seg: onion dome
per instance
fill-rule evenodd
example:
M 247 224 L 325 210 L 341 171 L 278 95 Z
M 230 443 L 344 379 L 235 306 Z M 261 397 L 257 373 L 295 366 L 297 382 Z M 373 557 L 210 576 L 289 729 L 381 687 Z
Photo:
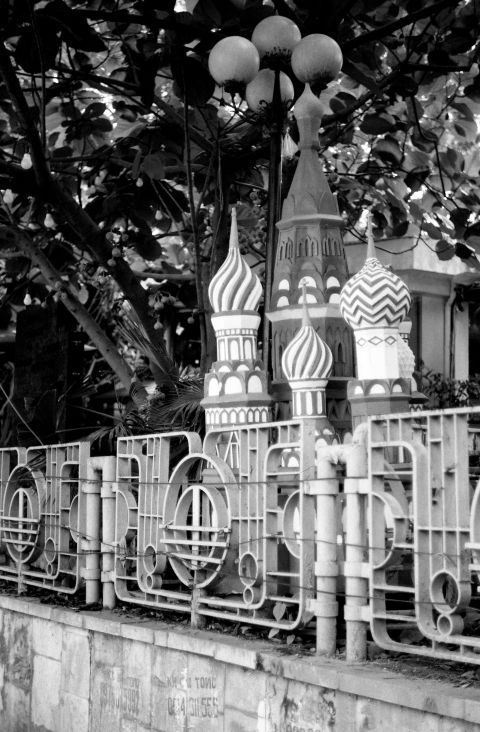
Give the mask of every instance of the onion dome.
M 303 286 L 303 311 L 302 326 L 296 335 L 286 348 L 282 358 L 282 368 L 288 381 L 318 379 L 327 379 L 331 372 L 333 364 L 333 356 L 329 347 L 316 332 L 312 325 L 307 311 L 305 286 Z
M 208 291 L 210 302 L 215 313 L 234 311 L 255 311 L 258 307 L 262 292 L 261 284 L 257 275 L 253 273 L 240 252 L 238 242 L 238 233 L 236 215 L 236 209 L 232 207 L 232 217 L 229 247 L 229 252 L 224 262 L 212 279 Z
M 346 283 L 341 292 L 340 299 L 340 309 L 343 317 L 352 328 L 397 326 L 404 320 L 411 306 L 411 298 L 409 290 L 405 283 L 396 275 L 388 269 L 376 258 L 370 219 L 368 219 L 368 245 L 367 256 L 364 267 Z

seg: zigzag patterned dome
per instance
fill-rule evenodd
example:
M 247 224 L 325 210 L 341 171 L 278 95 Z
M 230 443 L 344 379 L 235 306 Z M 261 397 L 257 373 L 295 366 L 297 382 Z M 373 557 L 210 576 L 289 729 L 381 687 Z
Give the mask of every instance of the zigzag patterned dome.
M 377 258 L 369 257 L 360 271 L 346 283 L 340 294 L 340 309 L 343 317 L 352 328 L 392 326 L 397 325 L 404 320 L 411 306 L 411 297 L 407 286 L 398 276 L 383 266 Z
M 326 379 L 330 375 L 333 364 L 333 356 L 329 347 L 316 332 L 309 319 L 305 301 L 305 291 L 304 293 L 304 310 L 302 327 L 285 349 L 282 359 L 282 368 L 288 380 Z
M 257 275 L 253 273 L 240 252 L 238 244 L 238 233 L 236 215 L 236 209 L 232 207 L 232 217 L 228 255 L 216 274 L 212 279 L 208 291 L 210 302 L 215 313 L 235 311 L 255 311 L 258 307 L 262 293 L 261 283 Z

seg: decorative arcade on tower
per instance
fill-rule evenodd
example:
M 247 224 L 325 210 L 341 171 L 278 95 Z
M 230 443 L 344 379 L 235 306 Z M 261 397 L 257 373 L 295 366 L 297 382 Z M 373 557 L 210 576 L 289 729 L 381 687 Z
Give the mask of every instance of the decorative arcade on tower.
M 281 220 L 277 224 L 279 235 L 274 268 L 272 292 L 268 315 L 272 325 L 272 394 L 283 406 L 290 398 L 288 381 L 282 370 L 282 359 L 286 348 L 302 323 L 302 302 L 307 302 L 313 327 L 332 352 L 332 370 L 326 390 L 326 408 L 329 418 L 337 431 L 342 435 L 351 429 L 351 420 L 346 395 L 346 382 L 354 373 L 354 359 L 351 333 L 340 312 L 339 303 L 340 290 L 348 279 L 347 267 L 341 232 L 342 222 L 335 196 L 331 192 L 318 155 L 318 133 L 324 111 L 323 106 L 306 83 L 304 91 L 295 104 L 293 112 L 299 128 L 299 160 L 288 194 L 283 204 Z

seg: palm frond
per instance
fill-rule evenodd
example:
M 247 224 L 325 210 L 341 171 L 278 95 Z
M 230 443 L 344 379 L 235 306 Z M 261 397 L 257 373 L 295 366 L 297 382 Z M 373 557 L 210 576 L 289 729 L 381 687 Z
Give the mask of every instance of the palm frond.
M 201 377 L 191 376 L 179 381 L 175 388 L 161 396 L 157 395 L 150 398 L 146 411 L 146 416 L 149 427 L 155 432 L 166 428 L 171 429 L 183 429 L 194 430 L 202 432 L 204 425 L 203 409 L 201 402 L 203 395 L 203 381 Z
M 133 320 L 131 315 L 122 316 L 122 321 L 117 322 L 117 330 L 120 336 L 134 347 L 147 358 L 152 365 L 157 367 L 160 373 L 160 379 L 162 383 L 158 384 L 160 386 L 164 383 L 174 382 L 178 380 L 179 376 L 179 371 L 174 361 L 170 358 L 165 349 L 157 345 L 153 345 L 148 336 L 141 325 Z M 158 383 L 158 375 L 156 379 Z

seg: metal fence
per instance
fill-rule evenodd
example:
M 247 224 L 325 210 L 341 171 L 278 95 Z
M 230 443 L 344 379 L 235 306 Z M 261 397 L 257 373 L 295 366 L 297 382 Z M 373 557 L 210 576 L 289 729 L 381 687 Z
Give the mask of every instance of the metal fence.
M 369 427 L 369 464 L 370 486 L 369 515 L 369 593 L 371 630 L 374 640 L 384 648 L 462 661 L 480 662 L 480 509 L 478 433 L 479 408 L 427 412 L 370 419 Z M 412 645 L 408 640 L 412 628 L 420 632 L 422 640 Z
M 314 419 L 230 427 L 210 431 L 203 442 L 197 434 L 185 432 L 119 438 L 116 456 L 91 457 L 87 443 L 0 450 L 0 579 L 16 583 L 21 592 L 32 585 L 61 593 L 74 593 L 86 586 L 86 602 L 102 601 L 107 608 L 119 601 L 189 615 L 196 626 L 209 617 L 288 632 L 310 625 L 315 628 L 318 652 L 335 653 L 340 613 L 346 625 L 347 658 L 354 660 L 365 658 L 367 633 L 383 648 L 463 661 L 480 662 L 480 410 L 476 408 L 377 416 L 358 428 L 350 444 L 329 446 L 316 439 Z
M 207 616 L 281 629 L 292 630 L 309 619 L 308 600 L 314 593 L 314 514 L 310 498 L 301 489 L 304 479 L 314 472 L 314 434 L 307 422 L 229 428 L 209 432 L 202 447 L 197 434 L 181 433 L 125 438 L 118 440 L 117 468 L 114 583 L 117 597 L 125 601 L 162 609 L 191 613 L 194 623 Z
M 0 450 L 0 578 L 16 582 L 21 589 L 26 585 L 43 587 L 67 593 L 75 593 L 78 589 L 86 563 L 85 547 L 82 542 L 88 535 L 86 493 L 79 487 L 87 484 L 87 459 L 89 452 L 89 443 L 73 443 L 65 445 Z

